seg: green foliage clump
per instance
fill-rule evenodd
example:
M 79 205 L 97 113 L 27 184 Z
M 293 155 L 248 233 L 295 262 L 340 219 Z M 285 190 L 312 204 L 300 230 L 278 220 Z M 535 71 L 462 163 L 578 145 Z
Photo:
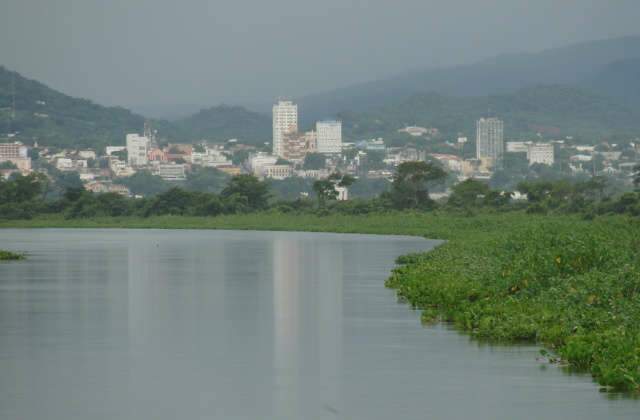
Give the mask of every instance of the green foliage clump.
M 25 255 L 23 254 L 4 250 L 0 250 L 0 261 L 1 261 L 21 260 L 25 259 Z
M 640 390 L 640 263 L 638 259 L 640 230 L 639 222 L 626 219 L 587 221 L 565 217 L 531 216 L 525 218 L 509 216 L 504 219 L 504 228 L 493 231 L 473 228 L 465 231 L 463 238 L 458 230 L 454 230 L 450 241 L 428 254 L 405 257 L 387 284 L 415 307 L 423 310 L 423 321 L 445 320 L 477 337 L 490 340 L 540 342 L 550 347 L 573 368 L 590 371 L 600 384 L 618 390 Z

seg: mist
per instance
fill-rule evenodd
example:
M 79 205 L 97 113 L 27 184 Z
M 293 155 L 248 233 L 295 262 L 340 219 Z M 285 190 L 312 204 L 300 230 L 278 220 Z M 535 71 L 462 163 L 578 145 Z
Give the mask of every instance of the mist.
M 638 4 L 632 0 L 618 0 L 612 8 L 611 2 L 599 0 L 539 0 L 535 2 L 518 0 L 444 1 L 409 0 L 394 2 L 383 0 L 360 1 L 328 0 L 317 2 L 274 0 L 269 2 L 238 0 L 184 0 L 179 2 L 164 0 L 4 0 L 0 23 L 4 34 L 0 38 L 1 64 L 71 95 L 88 98 L 103 104 L 136 107 L 144 106 L 211 105 L 221 103 L 249 105 L 269 101 L 278 96 L 296 97 L 417 69 L 468 63 L 503 53 L 540 50 L 588 40 L 614 37 L 637 33 Z

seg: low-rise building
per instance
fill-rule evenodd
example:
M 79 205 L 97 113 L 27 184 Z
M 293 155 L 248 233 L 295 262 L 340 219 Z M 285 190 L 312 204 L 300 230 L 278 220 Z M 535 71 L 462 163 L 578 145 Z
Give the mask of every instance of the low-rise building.
M 530 166 L 534 164 L 542 164 L 550 166 L 554 164 L 554 144 L 550 143 L 529 143 L 527 150 L 527 158 Z
M 437 160 L 448 170 L 454 172 L 462 172 L 462 160 L 459 156 L 448 154 L 438 154 L 434 153 L 429 155 Z
M 292 173 L 292 167 L 289 165 L 282 165 L 275 164 L 271 165 L 265 165 L 263 168 L 263 172 L 262 176 L 265 178 L 268 178 L 280 180 L 285 179 L 291 177 Z
M 505 151 L 508 153 L 527 153 L 529 148 L 529 145 L 533 142 L 527 141 L 507 141 L 506 144 Z
M 185 164 L 169 163 L 157 163 L 152 166 L 152 174 L 156 175 L 167 181 L 182 181 L 186 180 L 186 169 Z

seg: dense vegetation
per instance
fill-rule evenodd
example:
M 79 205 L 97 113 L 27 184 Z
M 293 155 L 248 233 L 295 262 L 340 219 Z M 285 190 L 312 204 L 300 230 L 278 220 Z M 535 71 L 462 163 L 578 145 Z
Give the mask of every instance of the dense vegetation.
M 611 218 L 590 222 L 564 217 L 525 217 L 513 215 L 499 220 L 483 217 L 457 221 L 444 236 L 437 231 L 425 231 L 427 237 L 445 237 L 451 241 L 429 253 L 409 256 L 399 259 L 404 265 L 396 270 L 387 283 L 414 307 L 422 309 L 424 322 L 447 321 L 479 338 L 502 341 L 543 343 L 573 369 L 590 371 L 599 383 L 612 389 L 630 391 L 640 389 L 640 224 L 637 220 Z
M 532 214 L 579 214 L 588 219 L 607 214 L 619 214 L 640 215 L 640 192 L 612 194 L 605 178 L 595 177 L 579 182 L 563 180 L 551 181 L 545 179 L 518 183 L 517 190 L 527 196 L 526 200 L 514 201 L 511 192 L 491 189 L 490 185 L 472 178 L 452 187 L 452 193 L 446 201 L 436 202 L 429 197 L 429 189 L 445 182 L 447 175 L 436 163 L 408 162 L 399 165 L 389 188 L 373 198 L 337 201 L 339 187 L 355 188 L 359 182 L 353 177 L 336 173 L 325 180 L 314 181 L 311 185 L 314 194 L 306 198 L 294 197 L 282 199 L 283 193 L 273 195 L 274 181 L 261 181 L 250 175 L 241 175 L 230 178 L 216 170 L 206 168 L 192 173 L 185 182 L 175 185 L 143 172 L 121 181 L 130 187 L 133 193 L 150 194 L 140 198 L 130 198 L 114 193 L 95 194 L 84 190 L 77 173 L 56 171 L 51 169 L 49 177 L 37 172 L 27 176 L 15 175 L 8 180 L 0 179 L 0 219 L 27 219 L 46 214 L 61 214 L 70 219 L 98 217 L 177 215 L 211 216 L 272 210 L 288 213 L 318 213 L 366 214 L 400 210 L 442 211 L 470 215 L 479 212 L 499 212 L 522 211 Z M 636 184 L 640 186 L 640 167 L 636 177 Z M 303 181 L 305 188 L 308 181 Z
M 0 261 L 21 260 L 25 258 L 24 254 L 17 253 L 9 251 L 4 250 L 0 250 Z
M 63 147 L 89 147 L 100 148 L 113 143 L 123 144 L 126 132 L 136 132 L 142 130 L 144 118 L 122 108 L 100 106 L 88 100 L 70 97 L 54 90 L 36 81 L 25 78 L 0 66 L 0 132 L 10 129 L 15 132 L 19 132 L 19 138 L 30 144 L 36 141 L 43 145 Z M 15 120 L 11 120 L 12 99 L 15 92 Z
M 438 128 L 446 138 L 455 138 L 460 132 L 473 139 L 475 131 L 475 120 L 487 115 L 488 110 L 505 121 L 505 132 L 512 138 L 530 138 L 540 132 L 550 138 L 563 138 L 567 136 L 576 136 L 584 140 L 593 142 L 621 133 L 640 133 L 640 115 L 633 107 L 622 104 L 618 101 L 577 88 L 556 85 L 524 88 L 513 93 L 488 96 L 466 97 L 454 97 L 433 93 L 415 94 L 405 99 L 365 113 L 343 112 L 340 116 L 343 122 L 346 137 L 353 138 L 368 138 L 383 137 L 391 140 L 401 136 L 396 130 L 410 124 Z
M 107 145 L 124 144 L 126 133 L 139 132 L 143 129 L 145 118 L 126 109 L 118 107 L 105 107 L 84 99 L 73 98 L 57 91 L 37 81 L 28 79 L 17 73 L 0 66 L 0 133 L 4 133 L 8 130 L 18 133 L 17 139 L 32 145 L 35 141 L 44 146 L 52 146 L 61 148 L 84 147 L 102 149 Z M 271 137 L 271 120 L 267 116 L 249 111 L 241 107 L 220 106 L 200 111 L 192 116 L 173 122 L 162 120 L 152 121 L 153 127 L 157 128 L 163 137 L 170 141 L 194 141 L 205 139 L 225 141 L 230 138 L 237 138 L 245 143 L 261 145 Z M 12 119 L 12 103 L 15 96 L 15 119 Z

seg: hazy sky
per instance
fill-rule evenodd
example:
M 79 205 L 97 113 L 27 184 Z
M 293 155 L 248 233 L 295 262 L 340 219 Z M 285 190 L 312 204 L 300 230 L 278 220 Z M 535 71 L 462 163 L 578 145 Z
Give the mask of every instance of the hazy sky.
M 538 50 L 582 41 L 639 33 L 640 0 L 632 0 L 294 0 L 0 0 L 0 63 L 72 95 L 90 98 L 102 103 L 129 106 L 144 104 L 191 104 L 244 103 L 267 100 L 276 96 L 295 96 L 382 77 L 416 68 L 465 63 L 506 52 Z

